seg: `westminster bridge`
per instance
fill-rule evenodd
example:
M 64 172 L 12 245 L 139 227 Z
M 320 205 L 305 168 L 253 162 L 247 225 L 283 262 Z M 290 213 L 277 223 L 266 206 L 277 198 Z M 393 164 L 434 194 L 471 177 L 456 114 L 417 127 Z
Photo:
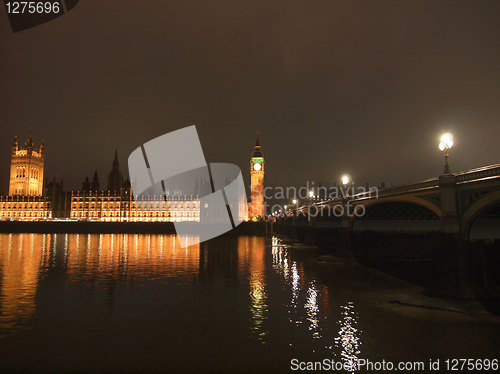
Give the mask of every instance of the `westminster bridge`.
M 446 174 L 428 180 L 382 189 L 373 189 L 362 193 L 343 196 L 334 200 L 318 201 L 310 199 L 306 205 L 299 208 L 291 215 L 281 218 L 275 226 L 277 231 L 301 242 L 327 248 L 335 255 L 342 257 L 355 257 L 358 261 L 368 263 L 388 263 L 395 264 L 428 262 L 430 267 L 427 288 L 429 294 L 442 296 L 466 298 L 483 297 L 500 297 L 500 277 L 497 270 L 500 265 L 500 163 L 453 174 Z

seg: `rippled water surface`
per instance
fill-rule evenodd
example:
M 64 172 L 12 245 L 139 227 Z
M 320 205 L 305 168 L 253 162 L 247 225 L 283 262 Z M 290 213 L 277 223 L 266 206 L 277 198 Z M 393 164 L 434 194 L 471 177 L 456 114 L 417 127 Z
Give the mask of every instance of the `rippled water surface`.
M 231 372 L 281 372 L 290 370 L 292 358 L 299 362 L 332 360 L 355 364 L 361 360 L 401 362 L 461 358 L 497 358 L 500 346 L 500 325 L 498 317 L 485 314 L 473 315 L 405 306 L 388 302 L 401 292 L 419 292 L 415 287 L 362 266 L 348 263 L 326 263 L 316 260 L 322 253 L 312 248 L 282 245 L 279 239 L 266 240 L 260 237 L 237 236 L 221 238 L 182 249 L 173 235 L 0 234 L 0 370 L 48 371 Z

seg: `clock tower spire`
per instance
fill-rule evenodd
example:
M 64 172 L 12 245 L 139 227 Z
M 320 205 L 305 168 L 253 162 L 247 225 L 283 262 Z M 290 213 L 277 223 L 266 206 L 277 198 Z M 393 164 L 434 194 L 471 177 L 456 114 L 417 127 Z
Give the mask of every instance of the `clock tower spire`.
M 257 131 L 257 137 L 250 163 L 251 175 L 251 202 L 249 212 L 250 218 L 259 216 L 265 219 L 264 190 L 264 174 L 265 176 L 264 157 L 261 148 L 259 137 L 259 133 Z

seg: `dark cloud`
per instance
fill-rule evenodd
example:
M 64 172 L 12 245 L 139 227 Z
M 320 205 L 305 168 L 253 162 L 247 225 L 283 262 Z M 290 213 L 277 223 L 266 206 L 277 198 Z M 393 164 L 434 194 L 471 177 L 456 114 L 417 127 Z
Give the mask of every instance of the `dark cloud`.
M 12 34 L 5 13 L 0 11 L 0 129 L 0 189 L 7 189 L 11 143 L 15 134 L 22 140 L 28 136 L 29 121 L 33 121 L 34 142 L 46 139 L 46 177 L 64 177 L 68 187 L 78 188 L 83 178 L 97 169 L 102 177 L 108 174 L 117 147 L 123 172 L 130 152 L 145 141 L 184 126 L 197 125 L 208 162 L 234 162 L 242 168 L 248 184 L 249 159 L 258 129 L 266 160 L 266 182 L 272 185 L 300 185 L 307 180 L 332 184 L 345 170 L 361 183 L 404 183 L 436 176 L 442 172 L 443 159 L 436 146 L 442 131 L 453 131 L 457 141 L 450 157 L 454 171 L 500 162 L 496 140 L 500 134 L 500 23 L 500 4 L 496 1 L 457 2 L 453 1 L 161 1 L 87 1 L 79 3 L 70 13 L 39 27 Z

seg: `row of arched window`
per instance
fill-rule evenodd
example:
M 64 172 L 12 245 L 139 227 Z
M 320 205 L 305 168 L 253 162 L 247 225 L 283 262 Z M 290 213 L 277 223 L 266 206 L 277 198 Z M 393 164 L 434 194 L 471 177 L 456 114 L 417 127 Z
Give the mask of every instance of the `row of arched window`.
M 146 212 L 142 214 L 138 211 L 137 217 L 156 217 L 160 218 L 169 217 L 195 217 L 198 215 L 195 211 L 191 216 L 188 211 L 185 215 L 183 212 L 179 213 L 174 213 L 174 214 L 162 212 Z M 90 217 L 92 218 L 101 216 L 95 212 L 72 212 L 72 218 L 86 218 Z M 117 212 L 115 213 L 111 212 L 109 213 L 102 213 L 102 217 L 106 218 L 107 217 L 119 217 L 126 218 L 122 216 Z M 131 217 L 136 217 L 135 213 L 131 212 Z
M 31 209 L 29 210 L 36 209 L 43 209 L 44 205 L 44 203 L 31 203 L 31 201 L 28 206 L 28 202 L 24 204 L 20 203 L 19 204 L 18 206 L 16 203 L 2 203 L 1 208 L 2 206 L 2 210 L 5 209 L 13 209 L 15 210 L 19 208 L 20 209 Z M 50 207 L 50 203 L 45 206 Z
M 16 178 L 26 177 L 28 173 L 26 171 L 26 167 L 22 166 L 18 166 L 17 168 L 16 166 Z M 28 176 L 31 178 L 38 179 L 39 179 L 39 169 L 35 169 L 37 168 L 31 170 Z
M 51 212 L 43 211 L 26 212 L 24 211 L 1 211 L 0 214 L 1 217 L 9 217 L 30 218 L 50 218 L 51 216 Z

